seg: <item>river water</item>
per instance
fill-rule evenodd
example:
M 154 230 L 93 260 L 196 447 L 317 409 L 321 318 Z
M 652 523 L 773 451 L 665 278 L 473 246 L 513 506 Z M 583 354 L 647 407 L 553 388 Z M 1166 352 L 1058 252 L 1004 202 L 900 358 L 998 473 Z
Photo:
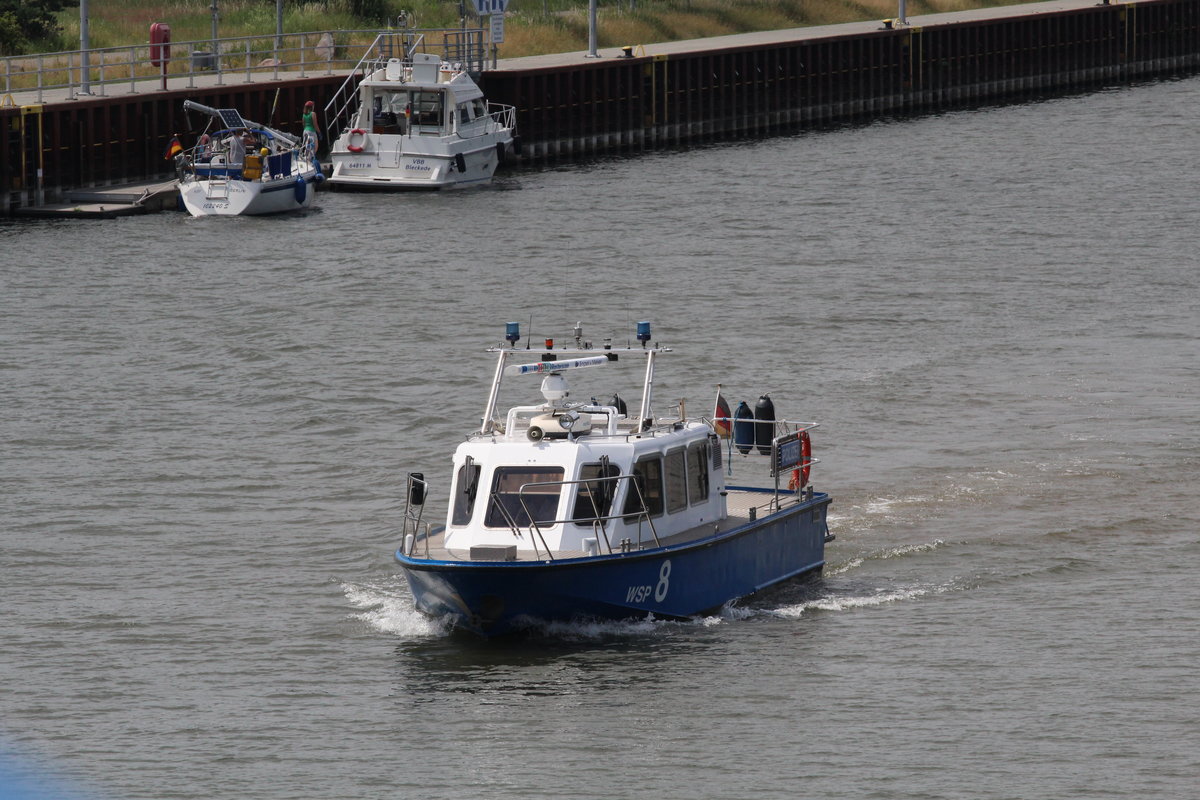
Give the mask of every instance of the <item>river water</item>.
M 1200 400 L 1196 108 L 1200 81 L 1192 79 L 791 136 L 502 173 L 491 188 L 433 196 L 321 193 L 317 211 L 287 218 L 194 220 L 176 212 L 108 221 L 0 221 L 0 744 L 9 786 L 22 774 L 60 781 L 59 798 L 1180 798 L 1193 796 L 1200 772 L 1200 581 Z M 416 615 L 393 559 L 405 471 L 423 470 L 444 496 L 449 453 L 480 414 L 492 362 L 482 351 L 502 338 L 505 321 L 563 341 L 580 320 L 588 338 L 630 338 L 637 320 L 652 320 L 658 342 L 676 348 L 658 372 L 657 397 L 709 409 L 717 381 L 735 401 L 768 391 L 786 417 L 816 420 L 814 484 L 834 497 L 826 572 L 701 621 L 555 626 L 520 641 L 477 643 Z

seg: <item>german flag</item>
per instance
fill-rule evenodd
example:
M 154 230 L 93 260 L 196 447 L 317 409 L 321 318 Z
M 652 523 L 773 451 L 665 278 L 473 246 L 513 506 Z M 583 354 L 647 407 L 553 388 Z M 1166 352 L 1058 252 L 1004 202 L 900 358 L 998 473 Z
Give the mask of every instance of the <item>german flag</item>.
M 177 135 L 172 137 L 168 145 L 164 155 L 164 160 L 170 160 L 184 151 Z

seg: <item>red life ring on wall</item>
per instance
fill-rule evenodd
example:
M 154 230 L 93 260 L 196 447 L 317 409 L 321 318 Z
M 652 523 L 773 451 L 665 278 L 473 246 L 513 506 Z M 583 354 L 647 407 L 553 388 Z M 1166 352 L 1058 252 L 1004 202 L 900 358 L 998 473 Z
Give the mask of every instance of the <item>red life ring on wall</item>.
M 347 142 L 347 150 L 355 153 L 363 151 L 363 146 L 353 144 L 354 137 L 357 135 L 362 136 L 362 141 L 366 143 L 366 132 L 362 129 L 356 129 L 351 129 Z

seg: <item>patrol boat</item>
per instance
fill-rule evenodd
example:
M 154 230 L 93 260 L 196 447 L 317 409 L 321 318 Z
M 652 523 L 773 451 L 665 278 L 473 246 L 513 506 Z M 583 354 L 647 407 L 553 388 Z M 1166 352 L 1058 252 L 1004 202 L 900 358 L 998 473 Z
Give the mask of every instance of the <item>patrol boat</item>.
M 683 402 L 663 418 L 652 407 L 656 361 L 673 350 L 651 343 L 650 323 L 637 323 L 638 346 L 591 345 L 576 325 L 573 346 L 517 347 L 519 324 L 508 323 L 505 345 L 489 349 L 498 359 L 480 424 L 455 451 L 444 526 L 422 519 L 433 484 L 420 473 L 408 473 L 401 547 L 396 552 L 419 611 L 485 637 L 510 633 L 548 621 L 631 618 L 684 619 L 711 612 L 787 579 L 821 571 L 829 533 L 826 514 L 831 498 L 810 486 L 812 424 L 775 419 L 773 400 L 763 395 L 750 420 L 732 417 L 719 387 L 712 417 L 686 417 Z M 619 393 L 605 402 L 572 400 L 567 378 L 582 370 L 618 370 L 632 362 L 642 370 L 640 407 L 631 415 Z M 539 376 L 542 400 L 497 411 L 503 379 L 529 382 Z M 764 486 L 731 485 L 726 476 L 732 461 L 763 460 Z

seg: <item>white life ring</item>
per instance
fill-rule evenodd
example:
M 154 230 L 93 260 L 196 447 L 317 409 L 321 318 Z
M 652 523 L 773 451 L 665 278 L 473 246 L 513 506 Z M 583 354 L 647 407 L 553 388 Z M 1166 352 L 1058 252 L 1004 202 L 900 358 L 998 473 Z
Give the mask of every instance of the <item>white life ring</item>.
M 356 129 L 351 129 L 347 142 L 347 150 L 355 153 L 363 151 L 363 145 L 361 144 L 355 145 L 353 142 L 356 135 L 362 137 L 362 141 L 365 145 L 366 139 L 366 132 L 362 129 Z

